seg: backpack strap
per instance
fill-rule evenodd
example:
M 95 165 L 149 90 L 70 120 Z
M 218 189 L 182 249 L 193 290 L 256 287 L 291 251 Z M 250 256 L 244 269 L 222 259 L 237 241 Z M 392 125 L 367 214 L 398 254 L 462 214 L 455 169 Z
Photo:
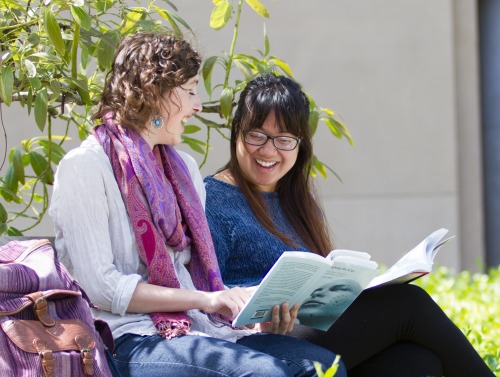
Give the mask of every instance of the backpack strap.
M 79 348 L 81 353 L 82 365 L 83 371 L 85 375 L 94 375 L 94 362 L 92 353 L 90 349 L 88 348 L 90 344 L 89 345 L 88 339 L 82 336 L 78 335 L 74 339 Z
M 33 341 L 33 345 L 40 355 L 40 359 L 43 372 L 45 377 L 50 377 L 54 376 L 55 370 L 55 364 L 54 359 L 53 352 L 47 348 L 46 342 L 40 338 L 34 338 Z

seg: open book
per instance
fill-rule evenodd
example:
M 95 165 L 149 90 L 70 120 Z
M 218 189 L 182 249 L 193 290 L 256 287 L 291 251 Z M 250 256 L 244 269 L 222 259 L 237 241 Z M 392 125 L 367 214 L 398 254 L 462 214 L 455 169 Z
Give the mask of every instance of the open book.
M 390 284 L 410 282 L 431 271 L 434 258 L 439 248 L 453 237 L 442 240 L 448 229 L 439 229 L 431 234 L 385 272 L 380 274 L 377 263 L 371 260 L 369 253 L 346 250 L 334 250 L 326 257 L 307 252 L 284 252 L 271 269 L 233 322 L 233 326 L 241 326 L 270 320 L 272 307 L 277 304 L 288 302 L 291 308 L 296 302 L 301 302 L 297 319 L 302 324 L 326 331 L 364 289 Z

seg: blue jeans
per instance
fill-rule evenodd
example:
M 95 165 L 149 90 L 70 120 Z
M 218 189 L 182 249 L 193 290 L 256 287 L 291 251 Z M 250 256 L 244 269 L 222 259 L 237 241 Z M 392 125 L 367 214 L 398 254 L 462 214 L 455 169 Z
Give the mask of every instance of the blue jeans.
M 118 371 L 121 377 L 133 376 L 150 377 L 162 376 L 189 377 L 223 377 L 250 376 L 254 377 L 309 376 L 316 376 L 315 369 L 312 361 L 318 361 L 323 365 L 323 369 L 330 367 L 335 358 L 335 354 L 323 348 L 301 340 L 282 335 L 268 334 L 257 334 L 245 337 L 234 343 L 215 338 L 196 336 L 184 336 L 166 340 L 157 335 L 149 336 L 142 336 L 127 334 L 115 339 L 115 351 L 113 357 L 109 360 L 112 370 Z M 334 377 L 347 377 L 343 363 Z

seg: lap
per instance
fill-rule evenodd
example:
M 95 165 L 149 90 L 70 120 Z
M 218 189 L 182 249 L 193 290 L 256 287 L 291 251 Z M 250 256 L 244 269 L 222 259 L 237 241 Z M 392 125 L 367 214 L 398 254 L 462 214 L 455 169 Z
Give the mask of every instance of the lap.
M 215 338 L 196 336 L 184 336 L 168 340 L 164 339 L 157 335 L 149 336 L 140 336 L 128 334 L 116 339 L 115 354 L 112 361 L 123 377 L 130 376 L 152 377 L 173 375 L 177 377 L 190 376 L 204 377 L 241 376 L 288 376 L 292 375 L 303 376 L 312 375 L 311 370 L 305 371 L 302 361 L 303 356 L 295 352 L 288 353 L 286 349 L 301 344 L 288 337 L 291 343 L 275 335 L 264 335 L 260 337 L 252 336 L 244 338 L 240 343 L 234 343 Z M 299 355 L 298 361 L 287 359 Z

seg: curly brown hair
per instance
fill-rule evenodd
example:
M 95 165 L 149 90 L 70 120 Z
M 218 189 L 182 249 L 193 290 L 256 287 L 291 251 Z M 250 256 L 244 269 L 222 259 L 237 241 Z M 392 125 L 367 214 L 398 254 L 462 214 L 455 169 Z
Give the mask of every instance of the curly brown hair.
M 184 84 L 198 73 L 201 65 L 201 57 L 191 46 L 187 41 L 166 33 L 156 33 L 138 32 L 123 39 L 116 50 L 111 70 L 107 74 L 102 95 L 98 104 L 96 112 L 91 116 L 94 121 L 102 118 L 104 114 L 111 111 L 115 113 L 115 120 L 124 127 L 132 128 L 141 131 L 152 117 L 160 112 L 162 97 L 174 88 Z

